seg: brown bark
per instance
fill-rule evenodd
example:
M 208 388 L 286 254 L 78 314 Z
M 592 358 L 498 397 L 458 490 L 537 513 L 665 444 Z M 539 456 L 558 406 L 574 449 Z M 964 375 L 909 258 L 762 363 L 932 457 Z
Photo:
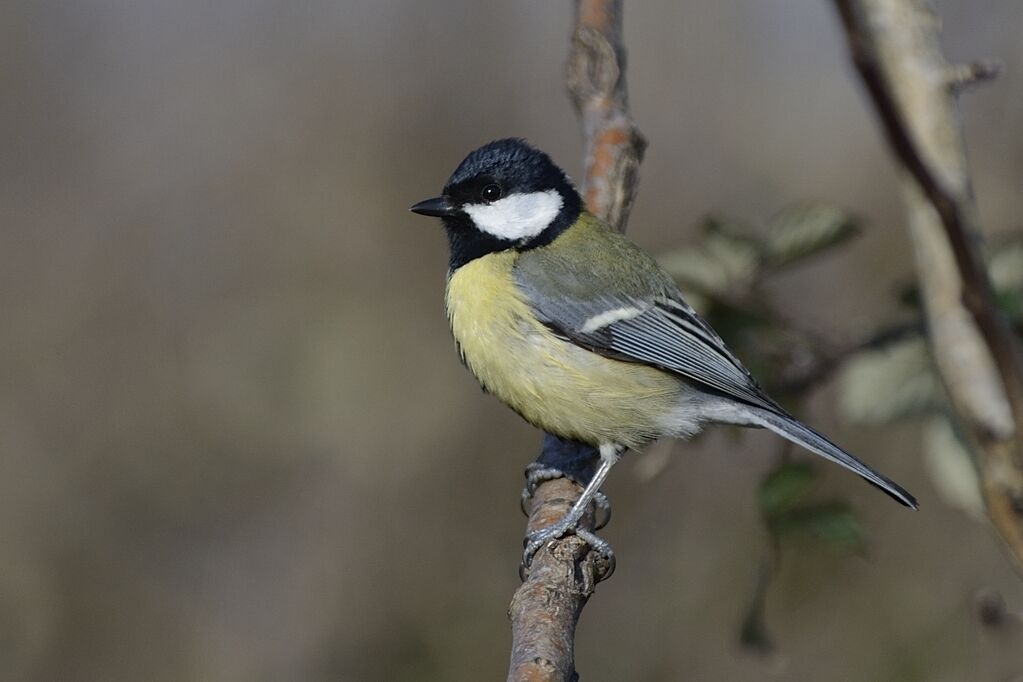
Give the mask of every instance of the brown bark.
M 582 191 L 587 207 L 614 227 L 623 232 L 634 200 L 638 184 L 638 169 L 647 143 L 629 113 L 625 74 L 625 52 L 622 40 L 622 0 L 581 0 L 576 2 L 576 27 L 572 38 L 566 76 L 568 90 L 579 115 L 585 141 L 585 172 Z
M 593 591 L 598 567 L 587 544 L 574 536 L 568 536 L 539 551 L 530 568 L 529 576 L 513 597 L 509 611 L 512 623 L 513 643 L 509 679 L 518 682 L 578 680 L 574 665 L 574 639 L 576 624 L 583 608 Z M 569 510 L 580 493 L 579 487 L 564 477 L 541 484 L 533 497 L 528 529 L 532 531 L 554 523 Z M 580 522 L 584 527 L 593 528 L 592 514 Z

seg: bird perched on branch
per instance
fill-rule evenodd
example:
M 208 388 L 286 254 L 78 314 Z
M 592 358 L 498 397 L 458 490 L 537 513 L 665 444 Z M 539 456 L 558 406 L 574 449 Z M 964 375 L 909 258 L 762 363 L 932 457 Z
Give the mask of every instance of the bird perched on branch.
M 449 178 L 440 196 L 414 204 L 411 212 L 441 218 L 451 247 L 446 294 L 447 316 L 462 359 L 481 385 L 530 423 L 560 437 L 597 446 L 602 461 L 577 503 L 562 520 L 532 537 L 532 549 L 573 529 L 623 451 L 662 437 L 687 438 L 709 422 L 765 428 L 856 473 L 907 507 L 917 508 L 914 496 L 793 417 L 769 397 L 711 327 L 686 303 L 672 278 L 648 255 L 588 211 L 565 173 L 544 153 L 515 138 L 488 143 L 468 155 Z

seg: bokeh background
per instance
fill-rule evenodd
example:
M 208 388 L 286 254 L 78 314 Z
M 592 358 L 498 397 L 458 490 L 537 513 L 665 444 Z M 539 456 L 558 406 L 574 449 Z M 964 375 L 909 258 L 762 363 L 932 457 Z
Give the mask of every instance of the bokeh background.
M 481 680 L 504 675 L 509 639 L 505 610 L 514 587 L 524 521 L 517 507 L 523 467 L 536 453 L 540 435 L 480 390 L 457 361 L 441 307 L 447 249 L 437 224 L 407 213 L 407 205 L 436 193 L 464 152 L 494 137 L 525 136 L 578 174 L 582 141 L 561 81 L 572 16 L 570 2 L 270 1 L 19 0 L 0 4 L 0 680 Z M 830 384 L 817 392 L 805 417 L 918 494 L 923 510 L 908 514 L 853 477 L 829 467 L 824 486 L 854 503 L 872 537 L 866 560 L 811 551 L 788 554 L 766 606 L 778 653 L 765 659 L 740 648 L 737 635 L 765 542 L 754 494 L 776 444 L 770 435 L 717 428 L 693 445 L 674 445 L 668 468 L 652 479 L 641 477 L 642 454 L 626 459 L 607 485 L 617 514 L 604 533 L 619 553 L 619 569 L 584 612 L 578 636 L 578 667 L 586 680 L 1009 680 L 1023 674 L 1021 630 L 992 631 L 979 624 L 972 604 L 977 590 L 996 589 L 1015 608 L 1023 607 L 1023 588 L 991 532 L 939 500 L 922 464 L 917 426 L 863 430 L 837 418 Z M 855 76 L 830 2 L 652 1 L 628 3 L 625 26 L 632 108 L 650 143 L 629 234 L 655 251 L 687 243 L 705 213 L 722 212 L 755 224 L 795 199 L 823 199 L 854 210 L 867 221 L 862 239 L 771 282 L 771 295 L 785 312 L 836 340 L 861 333 L 894 309 L 893 287 L 912 273 L 895 172 Z M 939 1 L 950 58 L 998 57 L 1007 67 L 1003 78 L 968 93 L 962 105 L 983 222 L 991 232 L 1019 229 L 1023 155 L 1023 6 L 1015 0 Z

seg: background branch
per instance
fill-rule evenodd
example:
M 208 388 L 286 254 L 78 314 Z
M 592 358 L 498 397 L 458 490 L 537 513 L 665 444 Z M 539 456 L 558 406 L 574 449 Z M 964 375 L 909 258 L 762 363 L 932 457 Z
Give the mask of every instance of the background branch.
M 572 39 L 566 74 L 567 88 L 579 115 L 585 141 L 584 177 L 582 191 L 588 209 L 620 231 L 624 231 L 638 186 L 638 170 L 647 143 L 629 113 L 625 74 L 626 57 L 622 39 L 622 0 L 576 0 L 576 26 Z
M 877 110 L 889 143 L 904 172 L 903 188 L 908 210 L 908 220 L 935 362 L 959 420 L 977 458 L 989 516 L 1008 546 L 1019 567 L 1023 569 L 1023 432 L 1023 368 L 1018 343 L 997 308 L 979 247 L 979 231 L 956 99 L 962 85 L 992 77 L 997 69 L 986 62 L 954 67 L 946 62 L 939 45 L 939 19 L 926 0 L 836 0 L 852 57 Z
M 623 231 L 636 193 L 639 166 L 646 143 L 629 114 L 625 78 L 625 56 L 622 41 L 622 0 L 576 0 L 575 22 L 566 74 L 567 88 L 579 114 L 585 142 L 585 173 L 581 189 L 588 208 L 616 228 Z M 604 566 L 584 542 L 572 535 L 549 544 L 537 553 L 529 574 L 512 599 L 509 614 L 512 624 L 512 647 L 508 681 L 557 681 L 578 680 L 574 662 L 574 637 L 576 623 Z M 566 512 L 582 491 L 580 487 L 569 479 L 561 478 L 540 484 L 532 498 L 527 532 L 552 524 Z M 596 451 L 589 446 L 564 441 L 548 434 L 538 462 L 563 461 L 565 452 L 571 449 L 575 463 L 595 461 Z M 593 530 L 592 513 L 581 521 L 582 527 Z M 584 482 L 592 472 L 586 471 L 582 476 Z

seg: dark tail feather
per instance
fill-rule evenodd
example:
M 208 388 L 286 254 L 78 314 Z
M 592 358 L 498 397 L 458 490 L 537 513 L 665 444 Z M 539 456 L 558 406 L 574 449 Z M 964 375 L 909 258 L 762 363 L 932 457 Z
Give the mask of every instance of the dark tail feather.
M 852 471 L 902 504 L 913 509 L 918 509 L 917 500 L 903 488 L 843 450 L 820 434 L 788 415 L 759 408 L 750 408 L 750 411 L 760 425 L 805 448 Z

